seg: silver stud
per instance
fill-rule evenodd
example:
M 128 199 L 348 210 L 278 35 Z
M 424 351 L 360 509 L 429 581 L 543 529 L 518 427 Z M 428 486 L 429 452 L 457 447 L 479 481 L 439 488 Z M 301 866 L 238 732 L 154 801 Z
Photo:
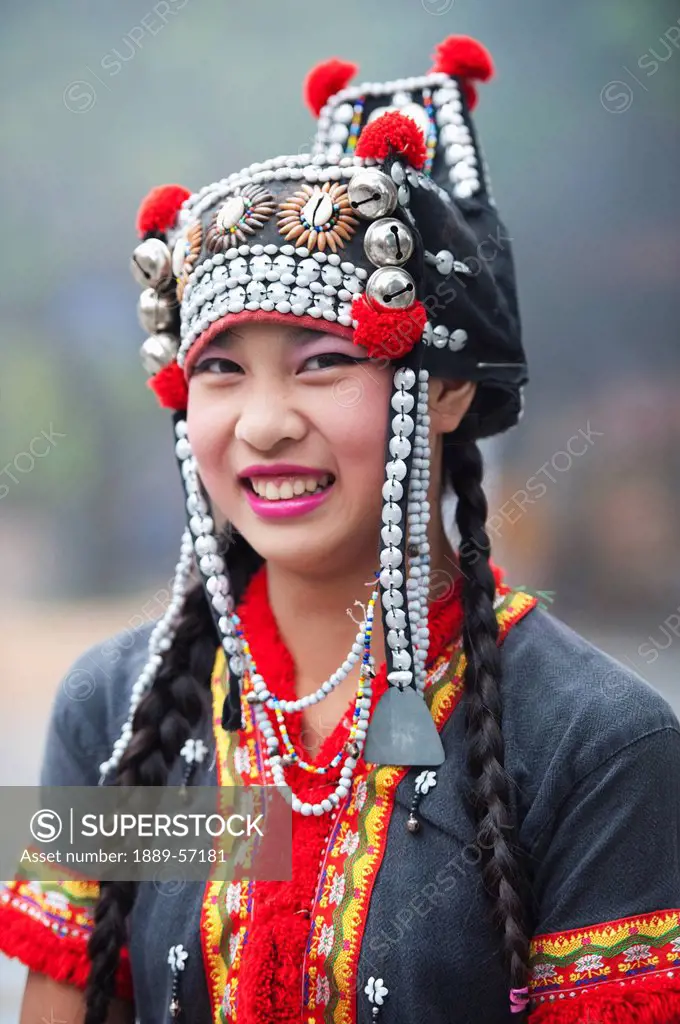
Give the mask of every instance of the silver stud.
M 371 262 L 378 267 L 389 265 L 396 266 L 404 264 L 411 257 L 414 247 L 413 235 L 403 223 L 395 218 L 383 218 L 370 224 L 366 232 L 364 243 L 365 252 Z
M 177 337 L 166 333 L 153 334 L 146 339 L 140 349 L 140 356 L 145 370 L 150 374 L 155 374 L 174 361 L 179 347 Z
M 131 258 L 131 269 L 133 276 L 139 285 L 144 288 L 157 288 L 168 283 L 172 277 L 172 263 L 170 250 L 163 240 L 155 238 L 150 238 L 139 244 L 135 249 Z
M 348 184 L 348 197 L 352 208 L 356 214 L 365 219 L 373 219 L 389 215 L 394 210 L 397 200 L 397 187 L 390 177 L 381 171 L 373 168 L 361 168 L 353 175 Z
M 468 338 L 467 332 L 462 329 L 455 329 L 451 335 L 448 343 L 450 350 L 457 351 L 464 347 Z
M 372 274 L 367 283 L 365 293 L 367 299 L 371 305 L 385 307 L 391 309 L 404 309 L 409 307 L 415 302 L 415 284 L 411 275 L 401 268 L 397 267 L 381 267 Z
M 144 330 L 151 334 L 167 330 L 173 324 L 173 316 L 176 304 L 170 295 L 160 295 L 154 288 L 147 288 L 142 292 L 138 301 L 138 315 L 140 323 Z

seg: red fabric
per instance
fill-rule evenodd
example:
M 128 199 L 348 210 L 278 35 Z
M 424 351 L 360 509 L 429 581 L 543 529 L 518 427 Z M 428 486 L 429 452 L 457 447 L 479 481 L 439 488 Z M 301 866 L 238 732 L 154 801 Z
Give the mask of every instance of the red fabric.
M 427 319 L 427 312 L 421 301 L 417 300 L 408 308 L 391 310 L 385 307 L 374 308 L 363 293 L 353 298 L 352 315 L 357 322 L 353 338 L 354 342 L 365 347 L 373 358 L 397 359 L 408 353 L 421 338 Z
M 90 966 L 85 938 L 61 934 L 10 904 L 2 904 L 2 928 L 0 932 L 0 951 L 11 957 L 16 957 L 29 969 L 48 976 L 56 981 L 71 984 L 82 990 L 86 987 Z M 116 997 L 133 1002 L 133 990 L 128 951 L 124 946 L 122 952 L 116 980 Z
M 175 224 L 176 218 L 181 205 L 191 194 L 188 190 L 179 185 L 170 184 L 153 188 L 141 202 L 137 215 L 136 226 L 139 234 L 142 238 L 150 231 L 165 233 L 167 229 Z
M 184 371 L 180 368 L 175 360 L 170 364 L 148 379 L 147 384 L 155 393 L 159 403 L 163 407 L 178 411 L 187 409 L 188 389 Z
M 412 119 L 396 111 L 383 114 L 365 126 L 360 133 L 355 152 L 358 157 L 375 159 L 383 163 L 390 154 L 401 155 L 414 169 L 422 169 L 427 156 L 427 149 L 422 131 Z
M 680 1024 L 680 974 L 673 972 L 673 976 L 664 975 L 647 980 L 642 977 L 633 982 L 629 981 L 622 983 L 612 981 L 597 986 L 590 992 L 544 1004 L 528 1015 L 530 1024 L 602 1024 Z
M 310 70 L 305 79 L 303 90 L 305 101 L 315 116 L 319 116 L 321 110 L 325 105 L 330 97 L 344 88 L 358 71 L 357 65 L 343 61 L 337 58 L 332 58 L 317 65 Z
M 238 990 L 238 1024 L 300 1024 L 300 1002 L 303 980 L 303 962 L 310 931 L 310 912 L 318 879 L 321 859 L 332 823 L 329 815 L 304 817 L 297 813 L 293 815 L 293 851 L 292 880 L 288 882 L 256 882 L 253 920 L 244 950 Z M 295 699 L 295 665 L 281 637 L 268 600 L 266 563 L 251 579 L 238 610 L 257 667 L 280 699 Z M 430 630 L 429 665 L 460 632 L 463 619 L 461 596 L 463 580 L 461 576 L 444 600 L 431 603 L 428 622 Z M 340 766 L 322 776 L 313 776 L 296 766 L 286 769 L 286 781 L 300 797 L 315 802 L 332 792 L 339 778 Z M 323 743 L 313 764 L 327 763 L 347 738 L 348 730 L 342 719 Z M 290 739 L 299 752 L 305 751 L 301 741 L 302 717 L 300 712 L 287 716 Z M 386 666 L 383 661 L 373 682 L 372 709 L 387 687 Z M 502 582 L 502 571 L 491 563 L 497 583 Z M 354 705 L 351 700 L 345 715 L 350 718 Z

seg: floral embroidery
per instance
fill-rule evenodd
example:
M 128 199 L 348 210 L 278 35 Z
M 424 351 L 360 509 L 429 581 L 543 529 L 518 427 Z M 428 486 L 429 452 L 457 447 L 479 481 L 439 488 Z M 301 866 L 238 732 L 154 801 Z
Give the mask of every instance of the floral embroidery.
M 234 762 L 236 770 L 241 774 L 249 774 L 251 769 L 251 764 L 249 751 L 247 747 L 239 746 L 234 750 Z
M 358 833 L 349 831 L 346 835 L 340 847 L 340 852 L 350 855 L 354 853 L 358 847 L 359 843 L 359 837 Z
M 342 900 L 345 890 L 345 877 L 338 872 L 333 879 L 330 886 L 329 899 L 332 902 L 337 904 Z
M 638 917 L 622 919 L 564 932 L 538 936 L 532 941 L 530 960 L 530 990 L 534 1005 L 566 996 L 575 997 L 585 992 L 607 991 L 610 985 L 615 985 L 617 993 L 622 986 L 645 984 L 649 986 L 666 984 L 669 966 L 673 967 L 680 954 L 680 910 L 661 910 Z
M 227 889 L 226 900 L 226 908 L 228 913 L 233 914 L 239 912 L 241 901 L 241 883 L 230 883 Z
M 592 972 L 599 971 L 605 966 L 601 956 L 590 954 L 582 957 L 577 960 L 574 968 L 576 973 L 585 973 L 590 976 Z
M 319 1005 L 326 1005 L 330 997 L 330 986 L 327 978 L 322 976 L 317 978 L 316 991 L 316 1000 Z
M 320 954 L 325 955 L 329 954 L 333 944 L 334 933 L 334 929 L 332 925 L 322 924 L 318 945 L 318 950 Z
M 356 811 L 361 811 L 365 803 L 367 794 L 367 786 L 365 778 L 358 779 L 355 789 L 354 798 L 354 803 Z

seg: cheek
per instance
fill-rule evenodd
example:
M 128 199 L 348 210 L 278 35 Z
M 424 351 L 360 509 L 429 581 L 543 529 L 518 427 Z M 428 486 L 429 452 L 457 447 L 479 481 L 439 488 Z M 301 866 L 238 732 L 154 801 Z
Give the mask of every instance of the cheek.
M 213 400 L 210 396 L 190 387 L 187 411 L 187 426 L 193 452 L 197 460 L 200 474 L 209 490 L 211 477 L 218 472 L 223 464 L 226 450 L 233 435 L 233 427 L 226 402 Z
M 334 386 L 332 400 L 324 404 L 323 432 L 334 450 L 339 465 L 344 475 L 372 473 L 383 467 L 386 431 L 389 418 L 388 406 L 392 388 L 392 373 L 388 370 L 382 369 L 378 371 L 372 368 L 369 372 L 354 374 L 340 381 Z

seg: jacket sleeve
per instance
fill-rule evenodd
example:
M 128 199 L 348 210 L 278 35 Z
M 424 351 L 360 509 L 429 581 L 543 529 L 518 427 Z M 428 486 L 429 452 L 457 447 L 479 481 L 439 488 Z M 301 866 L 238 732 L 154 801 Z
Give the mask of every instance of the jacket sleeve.
M 75 878 L 65 879 L 66 870 L 55 863 L 54 872 L 47 881 L 46 865 L 41 865 L 39 878 L 32 874 L 29 866 L 21 865 L 14 879 L 0 884 L 0 952 L 17 958 L 31 970 L 84 989 L 89 975 L 88 940 L 93 928 L 93 915 L 99 892 L 99 883 Z M 92 786 L 98 783 L 99 765 L 109 752 L 109 739 L 107 727 L 107 685 L 112 679 L 109 669 L 111 651 L 103 644 L 85 652 L 74 664 L 61 682 L 52 708 L 40 776 L 41 784 L 53 786 Z M 132 988 L 128 951 L 123 949 L 117 980 L 117 996 L 132 1000 Z
M 660 725 L 626 743 L 580 779 L 543 829 L 534 851 L 534 890 L 538 924 L 531 944 L 530 992 L 530 1024 L 575 1024 L 590 1020 L 618 1024 L 670 1024 L 680 1020 L 680 730 L 676 724 Z

